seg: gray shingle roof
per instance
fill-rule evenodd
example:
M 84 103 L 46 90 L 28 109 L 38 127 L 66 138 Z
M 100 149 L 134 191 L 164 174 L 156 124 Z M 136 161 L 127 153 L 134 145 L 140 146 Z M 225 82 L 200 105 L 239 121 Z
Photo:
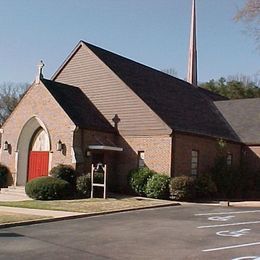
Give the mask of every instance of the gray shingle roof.
M 225 98 L 203 89 L 194 87 L 188 83 L 159 71 L 113 53 L 90 44 L 82 42 L 100 59 L 144 101 L 164 122 L 174 130 L 222 138 L 235 141 L 239 141 L 238 137 L 214 105 L 212 101 L 221 100 L 225 100 Z
M 215 104 L 219 110 L 232 127 L 236 132 L 242 141 L 247 144 L 260 144 L 260 98 L 253 98 L 251 99 L 243 99 L 224 101 L 219 101 L 215 102 Z
M 112 132 L 115 130 L 111 125 L 86 96 L 79 88 L 69 85 L 49 80 L 45 79 L 42 79 L 42 82 L 44 85 L 59 104 L 71 119 L 75 125 L 81 128 L 85 128 L 98 130 Z

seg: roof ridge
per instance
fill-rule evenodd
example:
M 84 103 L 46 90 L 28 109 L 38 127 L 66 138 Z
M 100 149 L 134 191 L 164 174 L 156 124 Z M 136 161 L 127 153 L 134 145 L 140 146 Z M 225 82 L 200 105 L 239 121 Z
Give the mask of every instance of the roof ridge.
M 179 81 L 183 83 L 189 87 L 195 87 L 189 83 L 188 82 L 184 80 L 174 76 L 166 73 L 158 69 L 151 67 L 150 66 L 137 61 L 126 57 L 109 50 L 107 50 L 103 48 L 87 42 L 82 40 L 81 42 L 91 49 L 93 51 L 92 47 L 93 48 L 98 49 L 105 52 L 109 53 L 118 57 L 134 63 L 140 66 L 142 66 L 150 70 L 157 71 L 155 72 L 160 73 L 167 77 L 172 78 Z M 96 55 L 95 51 L 94 52 Z
M 170 75 L 158 70 L 107 50 L 103 49 L 85 41 L 81 41 L 78 46 L 70 56 L 72 57 L 80 47 L 86 47 L 113 72 L 167 125 L 174 130 L 176 129 L 188 132 L 190 130 L 195 134 L 204 135 L 226 139 L 239 141 L 233 131 L 227 124 L 214 106 L 213 101 L 221 98 L 209 91 L 198 88 L 183 80 Z

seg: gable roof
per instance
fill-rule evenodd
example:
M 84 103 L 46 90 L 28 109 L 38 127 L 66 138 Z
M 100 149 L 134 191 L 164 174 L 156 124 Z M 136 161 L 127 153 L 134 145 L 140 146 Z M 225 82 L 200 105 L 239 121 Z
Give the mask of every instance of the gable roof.
M 260 144 L 260 98 L 252 98 L 250 99 L 243 99 L 224 101 L 219 101 L 215 102 L 215 104 L 219 110 L 232 127 L 236 132 L 242 141 L 247 144 Z
M 240 141 L 238 137 L 214 105 L 212 101 L 221 100 L 227 99 L 204 89 L 195 87 L 186 82 L 159 71 L 116 54 L 85 42 L 80 42 L 86 46 L 107 66 L 137 95 L 173 130 L 204 135 L 236 141 Z M 59 71 L 54 74 L 59 74 Z
M 113 127 L 110 124 L 104 117 L 95 107 L 92 103 L 83 92 L 79 88 L 69 85 L 49 80 L 43 78 L 41 81 L 55 99 L 74 123 L 77 126 L 81 128 L 93 129 L 98 130 L 111 132 L 115 131 Z

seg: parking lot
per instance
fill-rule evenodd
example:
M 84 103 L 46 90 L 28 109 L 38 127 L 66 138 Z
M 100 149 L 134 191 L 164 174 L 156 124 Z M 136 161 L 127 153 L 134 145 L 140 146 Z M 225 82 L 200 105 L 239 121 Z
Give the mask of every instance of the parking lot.
M 237 208 L 190 204 L 185 204 L 181 206 L 137 211 L 86 218 L 4 229 L 0 230 L 0 259 L 122 259 L 228 259 L 232 260 L 247 259 L 260 259 L 260 208 Z
M 211 212 L 195 213 L 194 216 L 196 218 L 197 224 L 196 228 L 201 231 L 201 236 L 208 239 L 203 239 L 204 244 L 201 248 L 201 252 L 206 253 L 208 258 L 235 259 L 260 259 L 260 210 L 254 209 L 248 209 L 218 208 L 218 211 Z

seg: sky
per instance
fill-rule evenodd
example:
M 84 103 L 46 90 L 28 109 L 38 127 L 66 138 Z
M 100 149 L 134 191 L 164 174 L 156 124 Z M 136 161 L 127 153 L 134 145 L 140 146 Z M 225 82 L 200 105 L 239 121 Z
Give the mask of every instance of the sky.
M 187 73 L 188 52 L 191 14 L 191 0 L 40 0 L 0 0 L 0 84 L 4 82 L 33 82 L 36 74 L 36 66 L 42 59 L 45 64 L 43 73 L 45 78 L 50 78 L 66 58 L 80 40 L 83 40 L 149 66 L 160 70 L 173 69 L 177 72 L 177 77 L 184 79 Z M 244 32 L 245 26 L 241 23 L 234 22 L 233 18 L 239 7 L 243 6 L 245 0 L 197 0 L 197 38 L 198 60 L 198 81 L 203 82 L 239 74 L 254 76 L 260 73 L 260 51 L 256 49 L 254 39 Z

